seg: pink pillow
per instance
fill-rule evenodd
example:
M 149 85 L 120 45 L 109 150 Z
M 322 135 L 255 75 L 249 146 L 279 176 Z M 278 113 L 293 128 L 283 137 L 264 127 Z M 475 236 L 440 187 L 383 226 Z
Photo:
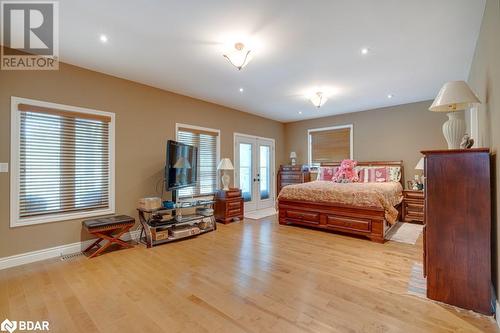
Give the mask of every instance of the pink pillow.
M 330 181 L 332 180 L 332 178 L 338 169 L 340 167 L 320 167 L 319 170 L 319 172 L 317 180 Z
M 389 172 L 387 171 L 387 167 L 371 167 L 367 168 L 362 168 L 359 173 L 359 182 L 365 182 L 363 183 L 372 182 L 388 182 L 389 180 Z

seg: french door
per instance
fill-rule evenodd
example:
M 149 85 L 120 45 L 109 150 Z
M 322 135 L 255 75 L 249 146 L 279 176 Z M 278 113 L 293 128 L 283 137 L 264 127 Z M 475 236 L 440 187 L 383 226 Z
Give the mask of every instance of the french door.
M 235 172 L 235 185 L 241 189 L 244 200 L 245 212 L 248 212 L 271 207 L 274 207 L 275 198 L 275 147 L 274 140 L 241 134 L 235 134 L 234 140 L 235 144 L 234 150 Z

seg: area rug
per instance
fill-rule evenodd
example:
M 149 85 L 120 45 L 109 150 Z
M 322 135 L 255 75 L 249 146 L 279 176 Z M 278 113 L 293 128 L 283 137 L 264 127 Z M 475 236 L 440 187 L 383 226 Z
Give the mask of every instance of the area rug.
M 277 214 L 277 211 L 273 208 L 265 208 L 267 209 L 263 209 L 250 212 L 245 212 L 244 215 L 245 218 L 252 219 L 256 220 L 275 215 Z
M 426 298 L 426 279 L 423 275 L 423 267 L 422 263 L 415 262 L 412 267 L 408 284 L 408 291 L 407 289 L 408 294 L 414 295 L 419 297 Z
M 397 223 L 389 232 L 386 236 L 386 239 L 392 241 L 410 244 L 414 245 L 422 232 L 423 228 L 423 225 L 408 223 L 397 222 Z

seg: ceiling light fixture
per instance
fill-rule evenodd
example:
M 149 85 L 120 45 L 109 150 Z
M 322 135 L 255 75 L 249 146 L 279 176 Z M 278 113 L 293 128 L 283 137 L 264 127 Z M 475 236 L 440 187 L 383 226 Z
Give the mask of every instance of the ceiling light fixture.
M 392 99 L 394 97 L 393 94 L 388 94 L 387 97 L 388 99 Z
M 239 91 L 242 92 L 245 90 L 243 88 L 239 88 Z
M 238 42 L 234 44 L 234 50 L 233 50 L 227 54 L 223 54 L 224 57 L 234 66 L 239 70 L 243 69 L 250 61 L 252 58 L 251 50 L 246 48 L 244 44 L 240 42 Z
M 302 111 L 297 112 L 301 115 L 302 113 Z
M 324 96 L 323 92 L 317 91 L 319 92 L 314 93 L 310 98 L 310 100 L 314 106 L 316 106 L 318 109 L 326 103 L 328 97 Z
M 361 52 L 363 55 L 367 55 L 369 51 L 369 49 L 367 48 L 363 48 L 362 47 Z
M 102 43 L 107 43 L 108 41 L 108 37 L 106 35 L 102 34 L 101 34 L 99 38 Z

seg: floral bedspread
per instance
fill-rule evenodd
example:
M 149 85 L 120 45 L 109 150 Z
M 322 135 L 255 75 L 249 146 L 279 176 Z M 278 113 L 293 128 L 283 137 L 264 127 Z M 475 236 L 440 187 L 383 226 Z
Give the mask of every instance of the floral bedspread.
M 337 203 L 360 207 L 370 207 L 383 208 L 385 211 L 385 217 L 388 222 L 392 224 L 396 222 L 398 215 L 398 211 L 393 207 L 402 202 L 403 197 L 402 193 L 403 189 L 399 182 L 363 183 L 337 183 L 330 181 L 314 181 L 306 183 L 285 186 L 279 194 L 278 199 L 298 200 L 303 201 L 320 202 Z

